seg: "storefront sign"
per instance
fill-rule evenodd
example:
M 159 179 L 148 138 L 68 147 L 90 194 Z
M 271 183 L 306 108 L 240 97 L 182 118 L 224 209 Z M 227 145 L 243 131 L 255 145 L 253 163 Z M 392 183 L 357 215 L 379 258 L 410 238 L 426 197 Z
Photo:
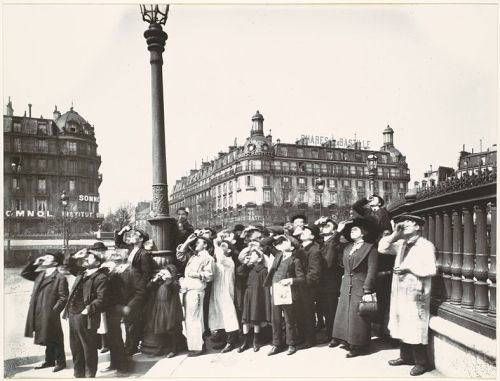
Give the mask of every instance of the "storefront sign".
M 319 146 L 330 141 L 335 140 L 335 148 L 347 148 L 354 145 L 354 143 L 361 143 L 361 148 L 366 150 L 370 149 L 370 145 L 371 141 L 366 140 L 362 140 L 355 138 L 352 139 L 336 138 L 332 135 L 331 137 L 324 136 L 308 135 L 301 135 L 300 140 L 302 144 L 309 145 L 317 145 Z
M 66 217 L 71 217 L 90 218 L 102 218 L 102 216 L 100 213 L 90 212 L 69 211 L 68 211 L 65 214 Z
M 81 201 L 96 202 L 100 202 L 100 198 L 99 196 L 87 195 L 79 195 L 78 200 Z
M 5 216 L 8 217 L 36 217 L 40 218 L 53 217 L 53 216 L 50 211 L 41 211 L 23 210 L 19 210 L 11 211 L 13 210 L 9 210 L 5 211 Z

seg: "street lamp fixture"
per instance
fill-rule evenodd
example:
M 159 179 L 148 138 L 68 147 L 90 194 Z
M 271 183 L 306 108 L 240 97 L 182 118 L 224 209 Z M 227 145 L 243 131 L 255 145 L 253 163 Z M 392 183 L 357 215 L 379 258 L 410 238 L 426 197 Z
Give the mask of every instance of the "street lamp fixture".
M 60 197 L 60 200 L 62 208 L 62 223 L 63 237 L 62 235 L 63 240 L 63 244 L 62 248 L 64 254 L 66 251 L 66 242 L 67 244 L 66 235 L 66 228 L 65 224 L 66 212 L 68 204 L 69 197 L 67 196 L 65 191 L 63 190 Z
M 156 4 L 141 4 L 140 7 L 142 16 L 144 21 L 148 23 L 153 24 L 165 25 L 167 18 L 168 18 L 169 4 L 160 4 L 162 5 Z
M 321 178 L 317 178 L 315 181 L 315 189 L 319 195 L 320 199 L 320 218 L 322 215 L 322 203 L 323 205 L 322 198 L 325 187 L 325 180 Z
M 377 156 L 373 154 L 369 154 L 367 157 L 367 166 L 369 175 L 370 187 L 370 194 L 374 194 L 375 192 L 375 178 L 377 174 L 378 158 Z

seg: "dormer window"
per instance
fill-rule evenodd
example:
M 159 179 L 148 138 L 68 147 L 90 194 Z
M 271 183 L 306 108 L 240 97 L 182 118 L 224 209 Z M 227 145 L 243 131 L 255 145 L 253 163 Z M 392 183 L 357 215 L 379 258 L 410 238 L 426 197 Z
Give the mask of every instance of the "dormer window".
M 47 134 L 47 125 L 45 124 L 39 124 L 38 127 L 38 134 L 45 135 Z

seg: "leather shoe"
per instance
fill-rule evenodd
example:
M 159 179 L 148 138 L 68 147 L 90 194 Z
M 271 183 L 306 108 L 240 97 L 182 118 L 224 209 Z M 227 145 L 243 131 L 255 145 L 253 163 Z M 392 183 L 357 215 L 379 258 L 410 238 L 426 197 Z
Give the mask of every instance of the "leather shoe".
M 329 342 L 328 347 L 333 348 L 334 348 L 340 345 L 341 343 L 341 342 L 335 339 L 333 339 Z
M 287 355 L 292 355 L 297 352 L 297 347 L 295 346 L 289 346 L 287 353 Z
M 229 343 L 222 349 L 221 353 L 226 353 L 231 351 L 236 348 L 233 344 L 229 344 Z
M 109 366 L 108 367 L 101 370 L 99 371 L 102 373 L 111 372 L 117 370 L 115 367 Z
M 166 358 L 172 358 L 176 356 L 176 352 L 173 351 L 169 352 L 166 356 Z
M 416 365 L 411 369 L 410 374 L 412 376 L 418 376 L 423 374 L 427 372 L 427 367 L 422 365 Z
M 311 343 L 306 342 L 304 343 L 299 346 L 298 347 L 299 350 L 302 350 L 310 348 L 316 345 Z
M 223 342 L 219 342 L 215 344 L 211 347 L 216 350 L 220 350 L 224 348 L 225 348 L 226 344 Z
M 54 367 L 53 372 L 58 372 L 66 368 L 66 364 L 58 364 Z
M 398 359 L 389 360 L 388 363 L 391 366 L 410 365 L 413 365 L 408 362 L 400 358 L 396 358 Z
M 247 342 L 245 342 L 238 348 L 237 352 L 239 353 L 243 353 L 242 352 L 249 348 L 249 346 Z
M 199 350 L 201 351 L 193 351 L 188 354 L 188 357 L 197 357 L 203 354 L 204 354 L 205 351 L 203 350 Z
M 268 351 L 268 356 L 271 356 L 279 353 L 283 351 L 284 348 L 282 347 L 277 346 L 273 346 L 269 352 Z
M 55 363 L 49 363 L 45 362 L 40 365 L 34 368 L 35 369 L 42 369 L 50 367 L 55 366 Z
M 361 353 L 362 352 L 358 349 L 352 349 L 346 354 L 346 358 L 351 358 L 359 356 Z

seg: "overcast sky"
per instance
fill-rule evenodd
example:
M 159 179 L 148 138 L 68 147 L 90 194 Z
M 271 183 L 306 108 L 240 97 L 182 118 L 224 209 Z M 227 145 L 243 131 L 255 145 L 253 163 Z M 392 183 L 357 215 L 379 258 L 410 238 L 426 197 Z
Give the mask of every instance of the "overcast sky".
M 413 181 L 418 180 L 431 164 L 456 167 L 462 144 L 479 151 L 479 141 L 483 138 L 483 149 L 496 143 L 498 71 L 497 56 L 497 7 L 493 5 L 272 5 L 171 5 L 166 28 L 169 37 L 164 55 L 164 71 L 167 163 L 169 187 L 203 159 L 211 159 L 237 139 L 240 145 L 249 134 L 252 116 L 258 108 L 263 115 L 265 131 L 284 142 L 294 142 L 301 134 L 369 139 L 373 148 L 382 146 L 382 132 L 388 123 L 395 131 L 394 144 L 407 157 Z M 138 5 L 3 5 L 3 107 L 11 96 L 15 115 L 22 115 L 30 102 L 35 116 L 51 117 L 55 104 L 64 114 L 71 106 L 94 126 L 102 160 L 101 210 L 105 212 L 125 201 L 135 202 L 151 199 L 151 115 L 149 54 L 143 34 L 148 25 L 142 21 Z

